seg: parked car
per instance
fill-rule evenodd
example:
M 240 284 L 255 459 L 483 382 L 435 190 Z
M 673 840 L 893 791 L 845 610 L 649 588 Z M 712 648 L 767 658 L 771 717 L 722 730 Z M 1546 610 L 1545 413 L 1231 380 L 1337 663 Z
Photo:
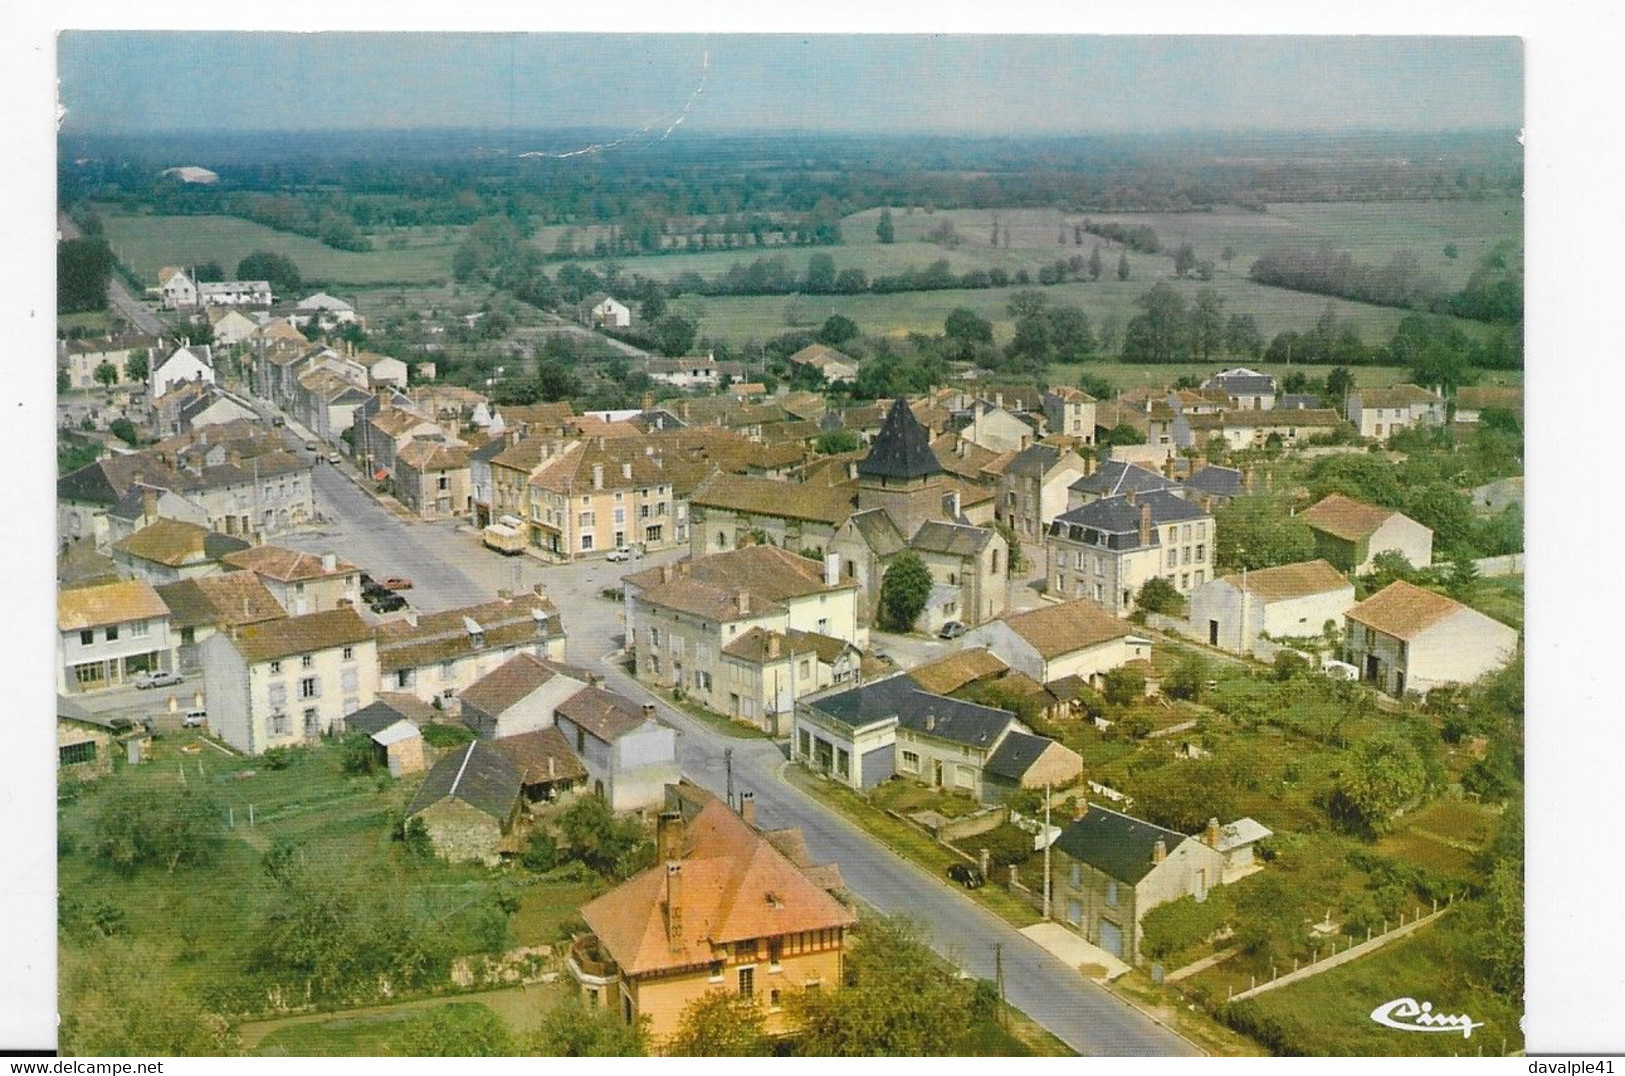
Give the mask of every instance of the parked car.
M 328 454 L 326 458 L 328 463 L 335 465 L 341 462 L 341 457 L 337 452 L 333 452 Z
M 183 718 L 182 723 L 183 728 L 201 727 L 207 724 L 207 714 L 206 710 L 200 709 L 194 709 L 186 712 Z
M 606 560 L 610 562 L 622 562 L 629 561 L 633 556 L 632 550 L 626 547 L 619 547 L 609 551 L 606 555 Z
M 885 665 L 895 667 L 896 663 L 894 658 L 890 654 L 883 651 L 876 651 L 871 656 L 877 661 Z
M 148 689 L 179 684 L 183 682 L 182 676 L 176 672 L 159 670 L 141 673 L 133 681 L 135 687 L 139 689 Z
M 382 581 L 381 585 L 385 590 L 392 591 L 398 591 L 412 589 L 413 583 L 410 578 L 404 577 L 387 577 Z
M 369 603 L 371 609 L 376 613 L 380 614 L 393 612 L 405 608 L 408 604 L 404 596 L 394 593 L 389 593 Z
M 318 444 L 315 440 L 305 442 L 304 446 L 307 451 L 314 452 L 318 451 Z
M 967 628 L 962 622 L 952 620 L 943 624 L 938 633 L 938 637 L 945 640 L 958 638 L 966 634 Z
M 973 865 L 958 863 L 950 866 L 947 871 L 948 877 L 968 889 L 975 889 L 984 885 L 985 880 L 980 869 Z

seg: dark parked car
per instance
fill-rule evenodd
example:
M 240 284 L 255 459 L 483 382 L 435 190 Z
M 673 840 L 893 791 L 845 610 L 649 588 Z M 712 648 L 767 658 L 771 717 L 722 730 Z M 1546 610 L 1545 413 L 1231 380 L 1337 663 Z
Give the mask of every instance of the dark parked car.
M 956 620 L 952 620 L 943 624 L 938 633 L 940 639 L 949 640 L 961 637 L 967 632 L 967 626 Z
M 403 595 L 391 593 L 386 594 L 370 602 L 370 608 L 376 613 L 388 613 L 400 610 L 407 606 L 407 600 Z
M 948 877 L 968 889 L 975 889 L 984 885 L 985 880 L 979 868 L 968 864 L 953 864 L 947 870 Z

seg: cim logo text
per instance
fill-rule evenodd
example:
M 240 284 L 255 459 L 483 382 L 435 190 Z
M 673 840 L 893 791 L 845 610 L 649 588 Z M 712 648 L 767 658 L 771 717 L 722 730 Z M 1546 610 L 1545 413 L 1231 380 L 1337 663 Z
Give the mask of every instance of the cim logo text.
M 1370 1018 L 1378 1024 L 1397 1030 L 1415 1032 L 1460 1032 L 1464 1039 L 1470 1038 L 1472 1031 L 1483 1026 L 1466 1015 L 1454 1015 L 1434 1013 L 1431 1001 L 1418 1003 L 1414 998 L 1404 997 L 1390 1001 L 1379 1006 L 1370 1013 Z

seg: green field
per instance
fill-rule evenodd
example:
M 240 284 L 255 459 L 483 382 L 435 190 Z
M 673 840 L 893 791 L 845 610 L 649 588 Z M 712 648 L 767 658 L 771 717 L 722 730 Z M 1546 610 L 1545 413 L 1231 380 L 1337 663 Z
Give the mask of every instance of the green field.
M 335 250 L 311 238 L 279 231 L 239 218 L 223 216 L 135 216 L 107 213 L 103 218 L 107 238 L 121 262 L 155 288 L 159 269 L 168 265 L 188 266 L 215 260 L 229 276 L 243 257 L 256 250 L 278 252 L 291 258 L 305 280 L 332 288 L 381 283 L 427 283 L 449 280 L 453 255 L 462 233 L 456 229 L 442 228 L 403 230 L 374 238 L 376 249 L 367 253 Z M 404 239 L 407 245 L 399 249 L 388 249 L 390 239 Z
M 1477 1056 L 1496 1056 L 1523 1048 L 1517 1003 L 1461 975 L 1460 969 L 1472 963 L 1473 938 L 1465 914 L 1454 913 L 1365 957 L 1313 977 L 1242 1002 L 1281 1028 L 1283 1043 L 1277 1053 L 1313 1056 Z M 1432 1003 L 1435 1013 L 1468 1015 L 1483 1026 L 1464 1039 L 1460 1033 L 1405 1033 L 1376 1024 L 1369 1015 L 1377 1006 L 1402 996 Z

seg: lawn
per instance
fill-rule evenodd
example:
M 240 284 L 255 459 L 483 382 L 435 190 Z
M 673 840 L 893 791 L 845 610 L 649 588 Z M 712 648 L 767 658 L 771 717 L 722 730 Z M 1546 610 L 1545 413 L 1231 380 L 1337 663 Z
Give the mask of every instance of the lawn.
M 279 231 L 237 217 L 128 215 L 108 212 L 103 218 L 107 238 L 120 260 L 151 286 L 156 286 L 158 269 L 168 265 L 190 266 L 209 261 L 217 262 L 228 275 L 234 273 L 239 260 L 251 252 L 264 249 L 290 257 L 306 281 L 341 290 L 346 286 L 386 283 L 416 284 L 448 280 L 460 232 L 453 229 L 402 230 L 379 240 L 371 252 L 340 251 L 305 236 Z M 408 245 L 393 250 L 386 245 L 388 238 L 404 239 Z
M 1472 950 L 1478 940 L 1468 931 L 1465 916 L 1454 913 L 1365 957 L 1294 984 L 1239 1003 L 1280 1028 L 1279 1054 L 1317 1056 L 1499 1055 L 1523 1048 L 1517 1004 L 1462 975 L 1460 969 L 1472 963 Z M 1458 1033 L 1407 1034 L 1375 1023 L 1369 1015 L 1378 1005 L 1403 996 L 1431 1003 L 1436 1013 L 1465 1014 L 1484 1025 L 1465 1039 Z
M 411 1004 L 362 1011 L 358 1014 L 337 1013 L 325 1018 L 288 1024 L 266 1036 L 253 1047 L 253 1055 L 270 1057 L 367 1056 L 390 1056 L 395 1054 L 401 1023 L 422 1013 L 438 1009 L 454 1011 L 484 1008 L 480 1003 L 468 1000 L 426 1004 Z

